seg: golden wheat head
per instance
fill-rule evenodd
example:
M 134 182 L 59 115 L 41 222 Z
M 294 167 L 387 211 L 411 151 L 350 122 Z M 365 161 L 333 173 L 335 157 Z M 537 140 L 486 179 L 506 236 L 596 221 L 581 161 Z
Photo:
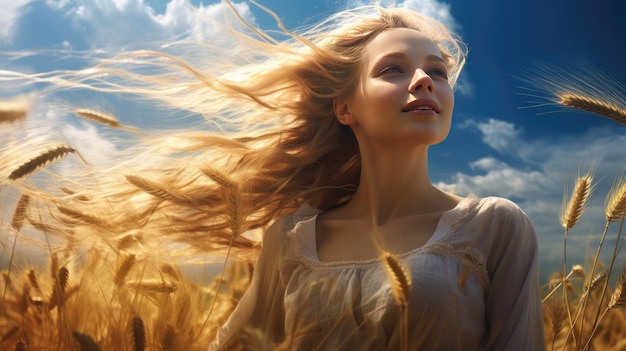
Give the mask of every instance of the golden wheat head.
M 620 307 L 626 305 L 626 265 L 622 270 L 622 272 L 617 283 L 617 285 L 612 294 L 608 306 L 608 308 Z
M 176 198 L 166 190 L 161 184 L 145 178 L 139 176 L 133 175 L 127 175 L 126 178 L 128 182 L 140 189 L 156 197 L 166 200 L 173 200 Z
M 78 344 L 80 348 L 80 351 L 100 351 L 99 347 L 93 339 L 89 335 L 85 334 L 75 331 L 73 331 L 72 334 L 74 339 Z
M 600 99 L 595 97 L 587 96 L 578 93 L 564 92 L 564 93 L 555 94 L 559 100 L 558 103 L 562 105 L 582 110 L 588 112 L 606 117 L 616 122 L 626 125 L 626 109 L 617 105 Z
M 9 175 L 9 179 L 16 180 L 24 177 L 34 172 L 38 169 L 50 163 L 67 155 L 67 154 L 75 152 L 76 150 L 68 146 L 62 144 L 58 144 L 49 147 L 41 152 L 36 156 L 15 168 Z
M 607 198 L 605 209 L 605 213 L 607 221 L 616 221 L 620 220 L 626 216 L 626 176 L 622 180 L 621 184 L 617 184 L 612 187 Z
M 28 208 L 30 200 L 30 195 L 25 194 L 20 197 L 12 218 L 11 225 L 16 231 L 20 230 L 24 222 L 27 208 Z
M 584 294 L 588 294 L 592 291 L 593 291 L 600 286 L 603 281 L 607 278 L 607 276 L 606 272 L 600 272 L 595 275 L 589 282 L 585 284 L 583 288 L 583 292 Z
M 564 327 L 564 323 L 563 323 L 567 316 L 567 312 L 565 304 L 561 299 L 557 300 L 548 305 L 548 314 L 550 318 L 551 322 L 552 330 L 554 335 L 558 334 L 562 329 Z
M 133 317 L 131 322 L 132 336 L 134 347 L 133 351 L 144 351 L 146 347 L 146 339 L 145 328 L 143 320 L 139 316 Z
M 410 299 L 412 284 L 412 280 L 406 269 L 394 254 L 383 252 L 381 259 L 386 275 L 391 285 L 394 298 L 399 306 L 403 307 L 407 307 Z
M 73 112 L 79 117 L 99 123 L 107 125 L 111 127 L 120 127 L 120 124 L 116 117 L 110 114 L 103 113 L 98 111 L 87 109 L 77 109 Z
M 563 227 L 569 229 L 575 226 L 583 212 L 591 191 L 592 183 L 592 177 L 588 172 L 585 176 L 579 177 L 574 188 L 569 202 L 564 201 L 564 205 L 561 212 L 561 223 Z

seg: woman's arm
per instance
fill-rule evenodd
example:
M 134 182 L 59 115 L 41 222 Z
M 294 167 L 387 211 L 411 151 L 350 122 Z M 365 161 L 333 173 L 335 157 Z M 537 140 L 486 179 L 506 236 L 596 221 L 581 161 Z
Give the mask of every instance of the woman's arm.
M 285 233 L 285 218 L 273 224 L 264 235 L 262 246 L 254 271 L 251 284 L 227 321 L 219 330 L 215 341 L 210 345 L 209 350 L 228 350 L 239 341 L 242 333 L 249 328 L 260 330 L 266 336 L 267 340 L 278 342 L 284 339 L 284 307 L 283 303 L 284 289 L 280 281 L 279 264 L 281 258 L 280 241 L 280 236 Z
M 487 262 L 487 267 L 490 278 L 490 287 L 486 298 L 487 314 L 488 338 L 486 345 L 486 350 L 526 350 L 533 351 L 545 349 L 543 318 L 538 280 L 537 239 L 532 224 L 524 212 L 517 206 L 508 200 L 497 204 L 493 214 L 492 245 Z

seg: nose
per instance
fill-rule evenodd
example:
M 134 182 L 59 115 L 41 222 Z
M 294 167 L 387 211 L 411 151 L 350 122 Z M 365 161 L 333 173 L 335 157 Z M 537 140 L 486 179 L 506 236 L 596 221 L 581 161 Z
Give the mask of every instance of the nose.
M 409 87 L 409 93 L 416 93 L 420 91 L 420 90 L 424 90 L 429 93 L 432 93 L 434 89 L 432 78 L 421 68 L 416 70 Z

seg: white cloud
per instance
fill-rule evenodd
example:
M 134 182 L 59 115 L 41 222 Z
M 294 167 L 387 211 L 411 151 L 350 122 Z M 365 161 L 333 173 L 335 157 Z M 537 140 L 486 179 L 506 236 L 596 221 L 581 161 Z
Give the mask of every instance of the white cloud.
M 456 30 L 459 26 L 450 11 L 451 9 L 451 5 L 447 3 L 434 0 L 405 0 L 398 5 L 415 11 L 435 19 L 442 23 L 448 28 Z
M 82 157 L 91 164 L 105 164 L 112 160 L 117 154 L 117 150 L 114 144 L 98 133 L 98 131 L 94 125 L 85 123 L 81 128 L 69 124 L 62 128 L 62 136 L 67 140 L 68 144 L 80 151 Z
M 458 78 L 456 84 L 456 88 L 455 86 L 456 91 L 462 95 L 469 97 L 473 97 L 473 86 L 470 81 L 467 75 L 466 71 L 462 71 L 462 72 Z
M 3 11 L 0 11 L 0 42 L 11 42 L 14 33 L 13 32 L 15 23 L 17 22 L 21 15 L 21 10 L 29 3 L 34 0 L 0 0 L 0 7 Z
M 470 119 L 458 127 L 463 128 L 472 128 L 478 130 L 482 136 L 482 141 L 495 150 L 504 154 L 512 152 L 512 151 L 517 152 L 522 144 L 519 137 L 521 133 L 521 130 L 515 127 L 516 126 L 512 123 L 492 118 L 489 118 L 486 123 L 482 121 L 478 122 Z
M 144 48 L 152 43 L 160 43 L 175 40 L 183 36 L 189 36 L 197 40 L 218 37 L 224 32 L 217 23 L 223 22 L 224 4 L 200 5 L 194 8 L 185 0 L 172 0 L 167 3 L 164 13 L 156 13 L 153 8 L 142 0 L 99 0 L 90 2 L 70 3 L 55 8 L 64 11 L 65 17 L 72 21 L 74 28 L 78 31 L 82 31 L 93 47 L 128 45 L 133 43 L 141 44 Z M 251 23 L 255 24 L 255 19 L 247 3 L 234 3 L 233 5 L 242 17 Z
M 588 207 L 576 227 L 570 232 L 568 248 L 569 262 L 582 264 L 586 256 L 588 247 L 594 248 L 605 223 L 603 211 L 604 200 L 614 179 L 624 174 L 626 139 L 626 133 L 620 133 L 609 127 L 592 129 L 583 135 L 559 137 L 548 139 L 527 140 L 520 137 L 518 128 L 512 123 L 492 119 L 485 123 L 472 122 L 467 124 L 475 127 L 484 134 L 483 141 L 495 149 L 508 150 L 507 154 L 500 157 L 484 157 L 470 162 L 471 172 L 458 172 L 445 181 L 435 183 L 442 189 L 453 188 L 460 195 L 471 193 L 481 196 L 500 196 L 513 199 L 524 209 L 533 222 L 539 239 L 540 258 L 550 271 L 563 257 L 563 229 L 560 225 L 560 210 L 564 193 L 570 192 L 578 175 L 585 173 L 592 167 L 596 186 Z M 518 159 L 523 159 L 522 166 L 508 162 L 504 158 L 512 155 L 511 140 L 515 141 L 516 147 L 519 148 Z

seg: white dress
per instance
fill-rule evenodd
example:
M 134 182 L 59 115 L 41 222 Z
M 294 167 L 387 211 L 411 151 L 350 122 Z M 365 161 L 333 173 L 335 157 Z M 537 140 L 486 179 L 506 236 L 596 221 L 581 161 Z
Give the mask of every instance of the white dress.
M 521 209 L 509 200 L 493 197 L 480 199 L 471 196 L 462 200 L 456 207 L 442 215 L 434 233 L 424 245 L 398 256 L 409 270 L 412 277 L 412 294 L 408 307 L 408 350 L 544 350 L 543 319 L 537 277 L 537 242 L 532 225 Z M 317 258 L 315 227 L 318 210 L 303 205 L 298 211 L 279 220 L 266 233 L 251 285 L 209 349 L 229 349 L 246 327 L 259 328 L 270 342 L 289 350 L 400 350 L 402 314 L 396 304 L 380 260 L 322 262 Z

